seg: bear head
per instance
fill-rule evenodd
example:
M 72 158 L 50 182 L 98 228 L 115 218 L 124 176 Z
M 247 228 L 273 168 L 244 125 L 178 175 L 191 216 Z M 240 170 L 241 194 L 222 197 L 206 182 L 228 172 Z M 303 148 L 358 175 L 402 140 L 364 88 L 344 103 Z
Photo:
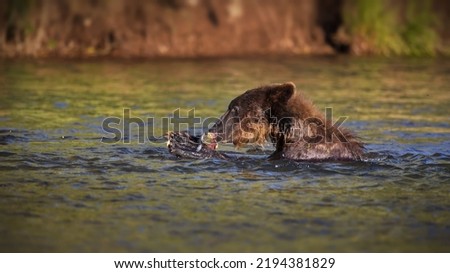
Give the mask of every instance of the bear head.
M 289 124 L 292 116 L 287 102 L 293 97 L 296 92 L 296 86 L 291 82 L 286 83 L 269 85 L 249 90 L 232 100 L 229 105 L 227 110 L 208 131 L 215 133 L 218 141 L 231 142 L 237 147 L 247 144 L 254 144 L 261 145 L 274 133 L 274 129 L 279 130 L 280 120 L 283 125 L 283 118 Z

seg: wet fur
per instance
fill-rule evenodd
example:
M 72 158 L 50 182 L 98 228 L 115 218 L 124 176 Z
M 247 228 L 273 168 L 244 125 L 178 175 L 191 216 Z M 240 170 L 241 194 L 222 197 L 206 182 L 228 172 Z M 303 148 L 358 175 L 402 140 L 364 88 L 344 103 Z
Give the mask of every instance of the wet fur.
M 247 144 L 261 145 L 267 140 L 271 141 L 276 147 L 275 152 L 268 157 L 272 159 L 315 160 L 360 160 L 363 152 L 363 145 L 352 132 L 344 128 L 335 128 L 330 120 L 325 123 L 324 117 L 310 101 L 297 91 L 294 83 L 289 83 L 269 85 L 247 91 L 230 102 L 228 109 L 216 124 L 211 127 L 209 131 L 217 133 L 221 141 L 232 142 L 237 148 Z M 312 140 L 306 136 L 323 136 L 321 140 Z M 332 137 L 326 141 L 325 132 L 329 132 Z M 312 120 L 317 122 L 308 122 Z

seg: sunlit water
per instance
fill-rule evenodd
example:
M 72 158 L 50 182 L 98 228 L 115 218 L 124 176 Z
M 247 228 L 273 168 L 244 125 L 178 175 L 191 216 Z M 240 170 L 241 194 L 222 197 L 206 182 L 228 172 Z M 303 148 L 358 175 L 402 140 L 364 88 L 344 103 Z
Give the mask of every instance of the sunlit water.
M 117 252 L 223 252 L 287 252 L 310 251 L 345 252 L 450 251 L 450 60 L 424 59 L 397 59 L 307 58 L 303 59 L 168 61 L 133 62 L 129 61 L 64 62 L 48 61 L 2 61 L 0 69 L 0 250 L 11 252 Z M 267 161 L 263 158 L 271 151 L 249 153 L 244 149 L 240 160 L 191 160 L 175 158 L 168 153 L 163 140 L 138 142 L 136 126 L 116 144 L 103 144 L 100 139 L 107 135 L 100 126 L 106 117 L 122 117 L 124 108 L 131 109 L 131 116 L 146 119 L 146 129 L 154 127 L 154 137 L 163 135 L 161 118 L 171 116 L 178 107 L 183 117 L 194 107 L 198 118 L 217 117 L 226 109 L 229 101 L 247 89 L 268 83 L 294 81 L 321 110 L 332 106 L 334 117 L 349 116 L 345 125 L 358 133 L 366 144 L 367 151 L 364 162 L 307 162 Z M 222 149 L 233 152 L 233 147 L 222 145 Z

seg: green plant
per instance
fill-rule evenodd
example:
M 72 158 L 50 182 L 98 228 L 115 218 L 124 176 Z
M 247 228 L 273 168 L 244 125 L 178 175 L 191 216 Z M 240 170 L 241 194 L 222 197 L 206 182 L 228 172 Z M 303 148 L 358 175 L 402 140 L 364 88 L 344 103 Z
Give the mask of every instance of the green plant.
M 409 1 L 407 8 L 405 25 L 401 33 L 403 39 L 408 46 L 408 51 L 409 55 L 434 55 L 435 53 L 438 42 L 438 36 L 435 29 L 437 23 L 431 9 L 431 1 L 421 1 L 416 0 L 412 1 Z
M 378 1 L 366 0 L 348 0 L 344 10 L 344 23 L 349 30 L 351 34 L 357 41 L 367 43 L 368 47 L 367 51 L 387 55 L 413 55 L 418 56 L 435 54 L 439 40 L 436 30 L 436 21 L 431 6 L 431 1 L 410 0 L 405 2 L 403 7 L 401 3 L 383 0 Z M 403 19 L 401 15 L 402 7 L 406 8 L 406 13 Z

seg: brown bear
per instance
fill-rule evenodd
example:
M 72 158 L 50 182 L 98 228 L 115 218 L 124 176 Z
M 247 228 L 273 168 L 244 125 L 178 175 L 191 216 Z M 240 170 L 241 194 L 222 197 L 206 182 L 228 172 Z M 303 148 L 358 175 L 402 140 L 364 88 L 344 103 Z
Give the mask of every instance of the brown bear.
M 317 160 L 360 160 L 363 152 L 363 145 L 355 135 L 347 129 L 341 128 L 339 123 L 333 124 L 331 120 L 327 120 L 314 106 L 314 105 L 298 91 L 292 82 L 281 84 L 273 84 L 249 90 L 231 101 L 227 110 L 209 130 L 209 132 L 200 137 L 191 136 L 185 132 L 169 133 L 168 147 L 170 152 L 182 157 L 218 157 L 223 158 L 227 156 L 216 151 L 218 141 L 231 142 L 237 147 L 247 144 L 255 144 L 262 145 L 266 140 L 270 140 L 275 146 L 275 150 L 268 159 Z

